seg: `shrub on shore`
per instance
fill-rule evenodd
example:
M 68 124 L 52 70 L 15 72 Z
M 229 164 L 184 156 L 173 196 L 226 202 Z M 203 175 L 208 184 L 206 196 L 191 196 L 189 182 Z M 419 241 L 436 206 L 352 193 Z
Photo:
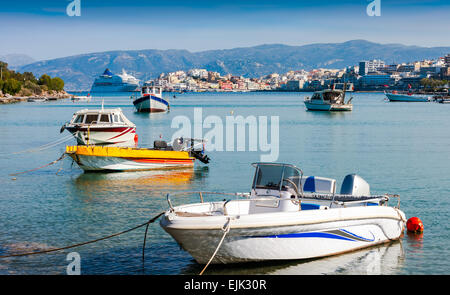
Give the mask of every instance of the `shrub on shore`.
M 0 61 L 0 91 L 4 94 L 16 95 L 17 94 L 22 96 L 39 95 L 43 92 L 51 91 L 55 91 L 59 92 L 64 90 L 64 82 L 61 78 L 57 77 L 52 78 L 48 75 L 44 74 L 37 79 L 33 73 L 29 72 L 19 73 L 8 69 L 8 64 Z

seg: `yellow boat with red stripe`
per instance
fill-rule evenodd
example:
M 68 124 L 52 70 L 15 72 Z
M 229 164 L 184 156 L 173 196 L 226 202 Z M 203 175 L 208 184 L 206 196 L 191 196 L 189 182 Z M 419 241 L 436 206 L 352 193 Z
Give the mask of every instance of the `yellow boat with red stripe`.
M 192 155 L 192 151 L 182 151 L 141 148 L 110 147 L 98 146 L 66 146 L 66 152 L 84 171 L 134 171 L 160 169 L 188 167 L 193 167 L 196 157 Z

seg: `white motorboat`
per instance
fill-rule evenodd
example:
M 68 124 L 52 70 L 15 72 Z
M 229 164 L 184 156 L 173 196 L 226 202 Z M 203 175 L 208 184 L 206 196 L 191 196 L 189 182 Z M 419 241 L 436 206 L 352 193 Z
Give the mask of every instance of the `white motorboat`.
M 421 95 L 413 94 L 409 92 L 405 93 L 399 93 L 396 91 L 389 93 L 385 91 L 385 94 L 389 101 L 396 102 L 426 102 L 431 101 L 431 97 L 426 95 Z
M 326 89 L 328 90 L 319 91 L 315 92 L 311 97 L 307 97 L 303 100 L 305 105 L 308 110 L 317 111 L 352 111 L 352 106 L 351 102 L 352 98 L 345 102 L 345 91 L 340 90 L 336 90 Z
M 89 102 L 91 101 L 91 97 L 89 93 L 85 96 L 72 96 L 71 100 L 74 102 L 76 101 L 85 102 Z
M 170 107 L 168 101 L 162 97 L 162 88 L 158 86 L 154 86 L 153 83 L 145 83 L 143 87 L 142 86 L 141 96 L 135 96 L 133 101 L 133 105 L 135 106 L 137 112 L 166 112 Z
M 63 125 L 60 131 L 68 130 L 75 137 L 78 145 L 96 145 L 105 146 L 128 147 L 132 147 L 136 146 L 137 142 L 136 126 L 126 118 L 120 108 L 110 109 L 104 109 L 102 105 L 102 109 L 85 109 L 75 112 L 70 122 Z
M 305 177 L 300 169 L 292 165 L 272 163 L 255 163 L 256 171 L 250 193 L 236 193 L 231 195 L 244 197 L 230 200 L 203 202 L 203 198 L 207 193 L 200 193 L 202 202 L 173 207 L 169 194 L 167 197 L 170 209 L 163 215 L 160 224 L 178 243 L 186 251 L 200 264 L 213 263 L 233 263 L 255 261 L 307 259 L 328 256 L 351 251 L 399 239 L 403 232 L 406 219 L 405 215 L 399 208 L 399 201 L 396 207 L 387 206 L 389 199 L 398 195 L 370 195 L 370 185 L 358 175 L 352 174 L 345 177 L 339 194 L 335 193 L 336 183 L 334 179 L 313 176 Z

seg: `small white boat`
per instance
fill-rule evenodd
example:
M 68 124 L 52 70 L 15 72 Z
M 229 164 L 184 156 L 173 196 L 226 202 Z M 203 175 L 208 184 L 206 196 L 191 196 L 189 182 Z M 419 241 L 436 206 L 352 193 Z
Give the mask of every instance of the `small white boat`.
M 307 97 L 303 100 L 305 105 L 308 110 L 317 111 L 352 111 L 352 106 L 351 102 L 352 98 L 345 102 L 345 91 L 340 90 L 336 90 L 326 89 L 328 90 L 319 91 L 315 92 L 311 97 Z
M 422 95 L 418 95 L 410 93 L 399 93 L 395 91 L 391 93 L 385 92 L 386 97 L 390 100 L 388 101 L 397 102 L 427 102 L 431 100 L 431 96 Z
M 71 121 L 63 125 L 60 131 L 61 133 L 65 130 L 69 131 L 76 138 L 78 145 L 103 145 L 123 147 L 132 147 L 136 146 L 137 142 L 136 126 L 126 118 L 120 108 L 112 109 L 104 109 L 103 107 L 100 109 L 85 109 L 75 112 L 71 120 Z
M 71 100 L 74 101 L 78 101 L 87 102 L 91 101 L 91 97 L 90 94 L 85 95 L 87 96 L 72 96 Z
M 141 96 L 135 96 L 133 101 L 133 105 L 135 106 L 137 112 L 166 112 L 170 107 L 168 101 L 162 97 L 162 88 L 158 86 L 154 86 L 153 83 L 145 83 L 143 87 L 142 86 Z
M 403 232 L 406 220 L 405 214 L 399 210 L 399 201 L 396 207 L 386 206 L 390 198 L 398 195 L 370 195 L 370 188 L 368 183 L 355 174 L 347 175 L 342 184 L 340 194 L 336 194 L 336 180 L 328 178 L 311 176 L 306 178 L 300 169 L 292 165 L 272 163 L 255 163 L 256 171 L 250 193 L 237 193 L 229 195 L 245 197 L 241 199 L 208 202 L 203 202 L 203 198 L 207 193 L 200 194 L 202 202 L 174 207 L 168 195 L 169 210 L 162 217 L 160 224 L 178 243 L 185 250 L 200 264 L 213 263 L 233 263 L 255 261 L 307 259 L 328 256 L 351 251 L 399 239 Z

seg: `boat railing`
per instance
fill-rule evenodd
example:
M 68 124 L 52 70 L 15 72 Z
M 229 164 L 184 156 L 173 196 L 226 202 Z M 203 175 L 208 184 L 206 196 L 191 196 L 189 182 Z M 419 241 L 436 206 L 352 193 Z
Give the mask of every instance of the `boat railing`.
M 378 203 L 386 206 L 390 198 L 397 198 L 397 204 L 394 208 L 400 209 L 400 196 L 397 194 L 390 194 L 366 196 L 358 196 L 339 194 L 333 194 L 309 193 L 305 192 L 302 196 L 298 196 L 294 199 L 290 198 L 284 199 L 272 196 L 280 201 L 301 201 L 305 199 L 311 199 L 325 201 L 330 201 L 330 209 L 333 203 L 334 204 L 344 207 L 350 206 L 354 204 L 369 203 Z M 172 196 L 182 196 L 189 197 L 197 193 L 201 203 L 205 203 L 204 195 L 212 195 L 233 196 L 237 198 L 234 200 L 223 200 L 223 207 L 224 215 L 226 215 L 226 205 L 231 201 L 246 201 L 250 200 L 251 193 L 242 193 L 238 192 L 234 193 L 217 192 L 205 191 L 187 191 L 183 192 L 167 193 L 166 198 L 170 209 L 173 213 L 174 208 L 170 198 Z M 251 201 L 268 201 L 267 197 L 252 197 Z M 239 199 L 236 197 L 241 197 L 244 199 Z

